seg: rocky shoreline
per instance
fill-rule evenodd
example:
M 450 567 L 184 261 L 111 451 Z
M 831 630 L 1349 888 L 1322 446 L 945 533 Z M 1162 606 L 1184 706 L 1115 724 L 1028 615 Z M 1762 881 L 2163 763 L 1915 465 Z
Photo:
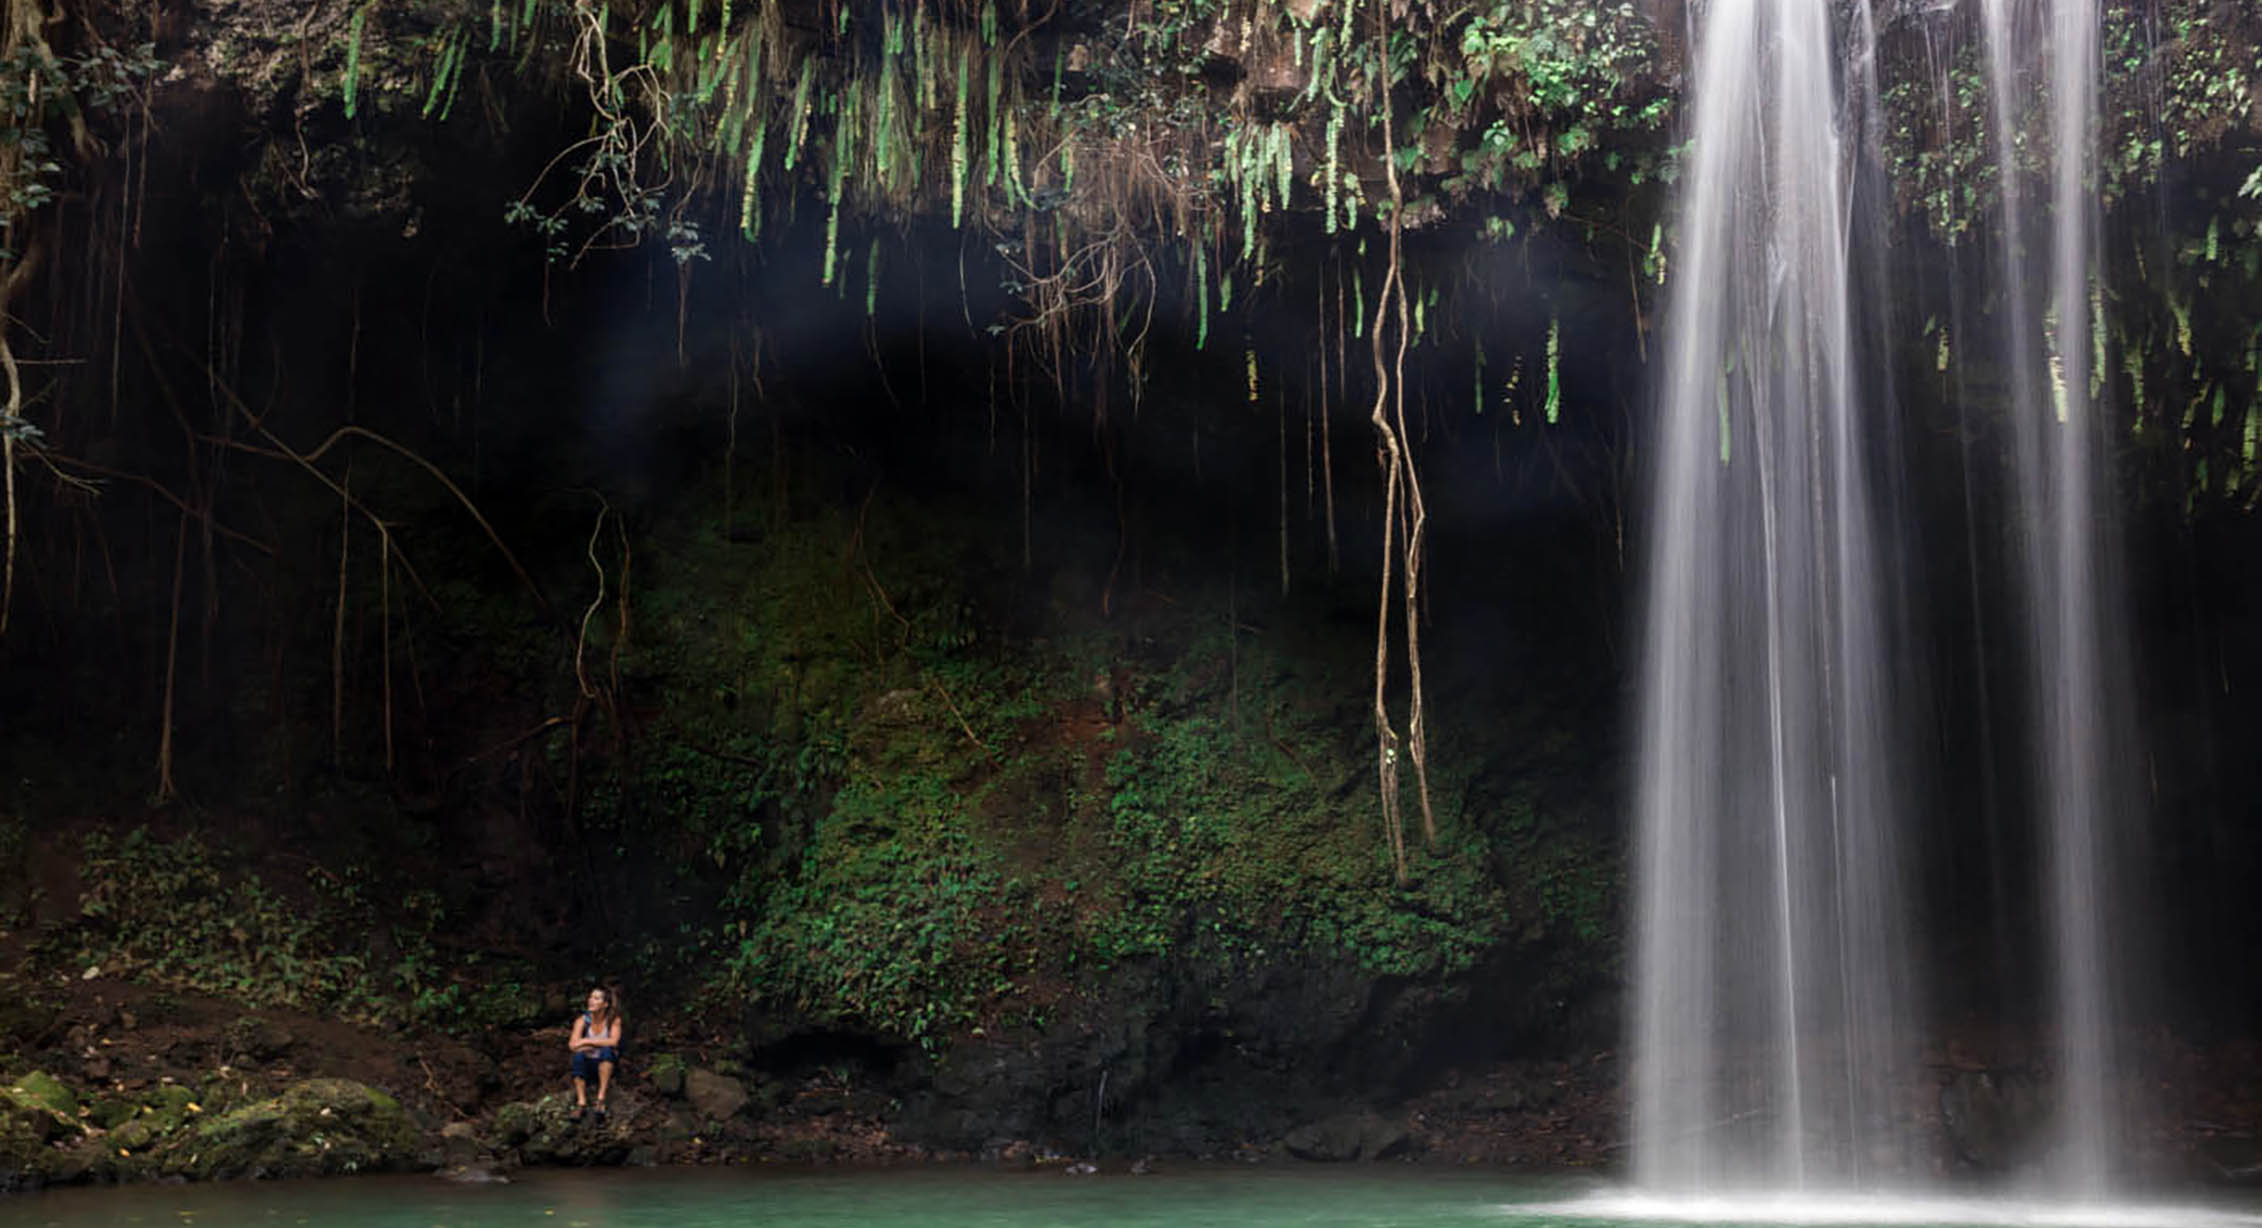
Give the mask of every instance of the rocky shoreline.
M 865 1037 L 789 1038 L 762 1046 L 665 1015 L 642 1020 L 605 1116 L 577 1115 L 564 1070 L 564 1026 L 532 1026 L 469 1038 L 409 1031 L 285 1010 L 248 1011 L 221 999 L 99 975 L 64 980 L 0 977 L 0 1192 L 64 1185 L 257 1179 L 419 1172 L 468 1183 L 507 1180 L 521 1168 L 685 1165 L 977 1163 L 1083 1171 L 1132 1171 L 1180 1161 L 1477 1165 L 1528 1173 L 1612 1172 L 1624 1155 L 1620 1060 L 1611 1051 L 1447 1069 L 1435 1085 L 1394 1101 L 1311 1097 L 1224 1114 L 1215 1107 L 1250 1089 L 1190 1086 L 1134 1106 L 1112 1099 L 1109 1089 L 1049 1088 L 1056 1101 L 1082 1096 L 1092 1125 L 1072 1138 L 1031 1124 L 1062 1119 L 1057 1106 L 1017 1106 L 1057 1073 L 1056 1037 L 971 1037 L 939 1055 L 888 1051 Z M 2239 1043 L 2207 1049 L 2164 1046 L 2154 1059 L 2158 1091 L 2129 1148 L 2145 1169 L 2181 1183 L 2252 1185 L 2262 1173 L 2262 1052 Z M 1908 1105 L 1917 1152 L 1897 1162 L 1915 1180 L 1977 1181 L 2025 1162 L 2045 1114 L 2031 1056 L 1960 1045 L 1933 1056 Z
M 564 1070 L 564 1027 L 539 1027 L 466 1038 L 414 1034 L 283 1010 L 245 1011 L 222 1000 L 99 976 L 32 987 L 20 976 L 0 1021 L 8 1046 L 0 1084 L 0 1190 L 23 1191 L 58 1185 L 256 1179 L 418 1172 L 464 1181 L 506 1180 L 518 1168 L 670 1165 L 976 1163 L 1116 1169 L 1177 1159 L 1303 1162 L 1434 1162 L 1552 1171 L 1606 1167 L 1615 1151 L 1615 1078 L 1610 1060 L 1525 1062 L 1477 1073 L 1399 1105 L 1341 1104 L 1278 1117 L 1287 1127 L 1224 1138 L 1167 1125 L 1139 1137 L 1220 1139 L 1214 1143 L 1125 1151 L 1116 1122 L 1086 1138 L 1028 1137 L 991 1109 L 971 1108 L 950 1090 L 1015 1051 L 1005 1040 L 891 1067 L 870 1053 L 816 1050 L 760 1066 L 742 1048 L 665 1019 L 647 1020 L 603 1118 L 577 1114 Z

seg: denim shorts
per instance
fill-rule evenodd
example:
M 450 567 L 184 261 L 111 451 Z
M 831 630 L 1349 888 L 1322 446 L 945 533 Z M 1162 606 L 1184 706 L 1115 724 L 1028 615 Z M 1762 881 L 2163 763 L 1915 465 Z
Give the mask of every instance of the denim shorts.
M 572 1076 L 586 1081 L 597 1080 L 600 1075 L 599 1066 L 601 1062 L 618 1062 L 618 1049 L 613 1047 L 606 1047 L 593 1050 L 578 1050 L 572 1056 Z

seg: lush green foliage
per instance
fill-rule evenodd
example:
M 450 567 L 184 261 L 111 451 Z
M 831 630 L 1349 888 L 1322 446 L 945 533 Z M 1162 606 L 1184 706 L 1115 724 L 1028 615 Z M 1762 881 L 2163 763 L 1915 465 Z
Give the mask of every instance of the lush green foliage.
M 370 883 L 356 870 L 340 876 L 315 866 L 307 869 L 305 890 L 286 896 L 249 872 L 227 870 L 198 835 L 162 840 L 137 827 L 118 840 L 99 832 L 86 836 L 80 868 L 82 923 L 46 941 L 48 958 L 215 994 L 258 1005 L 275 1004 L 336 1010 L 355 1017 L 406 1020 L 439 1027 L 476 1027 L 524 1019 L 533 1005 L 521 973 L 478 968 L 476 956 L 444 956 L 438 942 L 448 920 L 437 896 L 429 890 L 410 890 L 388 908 L 378 908 Z M 385 935 L 384 954 L 364 941 L 378 933 Z
M 6 194 L 0 221 L 8 231 L 0 261 L 19 255 L 20 238 L 15 230 L 28 214 L 53 200 L 64 174 L 57 142 L 86 141 L 86 118 L 91 113 L 113 113 L 137 97 L 144 84 L 162 65 L 149 42 L 124 51 L 99 43 L 82 56 L 60 56 L 42 42 L 26 42 L 0 63 L 0 193 Z
M 2064 375 L 2086 380 L 2124 442 L 2122 459 L 2149 500 L 2177 502 L 2186 517 L 2251 510 L 2262 498 L 2255 439 L 2262 434 L 2262 355 L 2254 343 L 2254 322 L 2262 318 L 2262 213 L 2255 164 L 2262 156 L 2262 113 L 2252 80 L 2256 31 L 2250 21 L 2202 0 L 2170 0 L 2158 5 L 2108 4 L 2102 22 L 2101 118 L 2094 186 L 2104 226 L 2094 261 L 2088 370 Z M 1996 267 L 2004 188 L 1997 152 L 2001 140 L 1984 48 L 1972 12 L 1944 10 L 1922 19 L 1925 40 L 1906 40 L 1886 66 L 1886 166 L 1900 205 L 1956 258 Z M 1984 390 L 1998 378 L 1988 365 L 2002 324 L 1973 321 L 1965 307 L 1932 301 L 1918 346 L 1939 377 Z M 2053 165 L 2050 98 L 2044 89 L 2022 89 L 2009 110 L 2013 166 L 2029 213 L 2045 198 Z M 1999 286 L 1977 303 L 1987 313 L 2004 312 Z M 1950 321 L 1959 319 L 1978 336 L 1950 336 Z M 2015 56 L 2027 81 L 2037 69 Z
M 746 543 L 706 533 L 647 572 L 637 668 L 666 694 L 633 790 L 650 790 L 655 834 L 676 830 L 717 884 L 720 914 L 682 942 L 704 952 L 711 990 L 934 1045 L 965 1029 L 1039 1020 L 1065 995 L 1123 961 L 1161 960 L 1182 968 L 1302 961 L 1349 964 L 1376 974 L 1442 979 L 1467 973 L 1501 945 L 1542 947 L 1589 968 L 1607 964 L 1614 941 L 1615 872 L 1609 844 L 1540 817 L 1533 792 L 1515 807 L 1460 808 L 1480 747 L 1456 747 L 1438 768 L 1444 835 L 1398 887 L 1355 750 L 1365 729 L 1353 696 L 1369 649 L 1355 638 L 1305 643 L 1225 630 L 1162 604 L 1113 624 L 1051 608 L 1042 641 L 1008 634 L 995 607 L 1001 590 L 974 587 L 986 532 L 925 507 L 918 517 L 879 500 L 854 515 L 807 516 Z
M 729 974 L 735 983 L 787 1001 L 816 1018 L 851 1021 L 930 1041 L 972 1020 L 983 1001 L 1008 993 L 1014 956 L 1028 944 L 1025 890 L 1004 891 L 996 855 L 962 830 L 959 802 L 935 776 L 913 773 L 875 777 L 858 773 L 836 793 L 803 858 L 765 897 Z
M 971 4 L 839 6 L 815 23 L 787 0 L 760 0 L 720 14 L 694 0 L 590 6 L 538 0 L 470 38 L 466 19 L 423 38 L 430 66 L 414 83 L 425 114 L 444 113 L 467 61 L 546 65 L 586 88 L 592 129 L 503 212 L 536 233 L 553 261 L 601 247 L 664 241 L 682 266 L 711 257 L 718 216 L 755 242 L 812 196 L 824 211 L 821 281 L 877 300 L 879 242 L 858 258 L 847 230 L 919 217 L 998 233 L 1003 280 L 1055 345 L 1081 314 L 1095 316 L 1081 343 L 1138 346 L 1145 332 L 1120 325 L 1165 299 L 1201 321 L 1271 270 L 1273 237 L 1299 213 L 1361 243 L 1392 210 L 1391 158 L 1416 227 L 1473 202 L 1489 238 L 1504 239 L 1569 214 L 1575 239 L 1618 247 L 1649 231 L 1680 153 L 1670 138 L 1674 46 L 1633 3 L 1538 0 L 1377 5 L 1331 0 L 1229 5 L 1203 0 L 1144 5 L 1135 19 Z

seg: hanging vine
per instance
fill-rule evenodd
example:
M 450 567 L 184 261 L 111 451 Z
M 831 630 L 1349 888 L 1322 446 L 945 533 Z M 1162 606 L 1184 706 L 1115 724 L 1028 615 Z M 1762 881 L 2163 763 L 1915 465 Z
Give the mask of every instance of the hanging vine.
M 1397 169 L 1395 129 L 1390 99 L 1391 77 L 1386 69 L 1375 76 L 1391 205 L 1386 266 L 1370 336 L 1376 391 L 1370 418 L 1379 439 L 1378 455 L 1385 483 L 1381 584 L 1376 636 L 1374 706 L 1381 802 L 1396 875 L 1401 884 L 1409 881 L 1398 773 L 1401 739 L 1390 714 L 1388 702 L 1391 649 L 1390 625 L 1394 587 L 1402 593 L 1410 698 L 1404 751 L 1414 766 L 1425 839 L 1434 843 L 1436 831 L 1426 772 L 1426 738 L 1419 646 L 1420 607 L 1419 586 L 1426 513 L 1405 419 L 1404 361 L 1412 330 L 1403 264 L 1404 195 Z M 1378 34 L 1388 36 L 1389 0 L 1377 0 L 1375 11 Z
M 0 542 L 0 636 L 9 629 L 20 546 L 19 467 L 28 461 L 42 465 L 60 486 L 86 493 L 94 489 L 87 480 L 62 473 L 46 446 L 45 433 L 24 414 L 32 399 L 15 346 L 18 299 L 43 265 L 52 239 L 34 220 L 61 189 L 66 155 L 85 165 L 108 152 L 88 120 L 119 111 L 137 98 L 158 65 L 148 44 L 124 51 L 97 41 L 76 57 L 60 56 L 47 39 L 47 28 L 62 19 L 38 0 L 6 0 L 0 23 L 0 375 L 5 381 L 5 401 L 0 403 L 0 502 L 4 502 L 4 542 Z M 58 127 L 65 149 L 55 148 Z

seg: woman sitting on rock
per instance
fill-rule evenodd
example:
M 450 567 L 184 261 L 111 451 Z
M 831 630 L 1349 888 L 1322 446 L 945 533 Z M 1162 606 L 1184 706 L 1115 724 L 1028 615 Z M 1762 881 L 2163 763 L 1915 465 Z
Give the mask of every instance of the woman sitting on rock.
M 590 990 L 584 1013 L 572 1026 L 569 1042 L 572 1059 L 571 1070 L 577 1105 L 568 1116 L 577 1122 L 588 1108 L 587 1085 L 592 1080 L 598 1085 L 594 1114 L 599 1121 L 604 1120 L 610 1083 L 618 1058 L 622 1029 L 622 1020 L 614 994 L 603 986 Z

